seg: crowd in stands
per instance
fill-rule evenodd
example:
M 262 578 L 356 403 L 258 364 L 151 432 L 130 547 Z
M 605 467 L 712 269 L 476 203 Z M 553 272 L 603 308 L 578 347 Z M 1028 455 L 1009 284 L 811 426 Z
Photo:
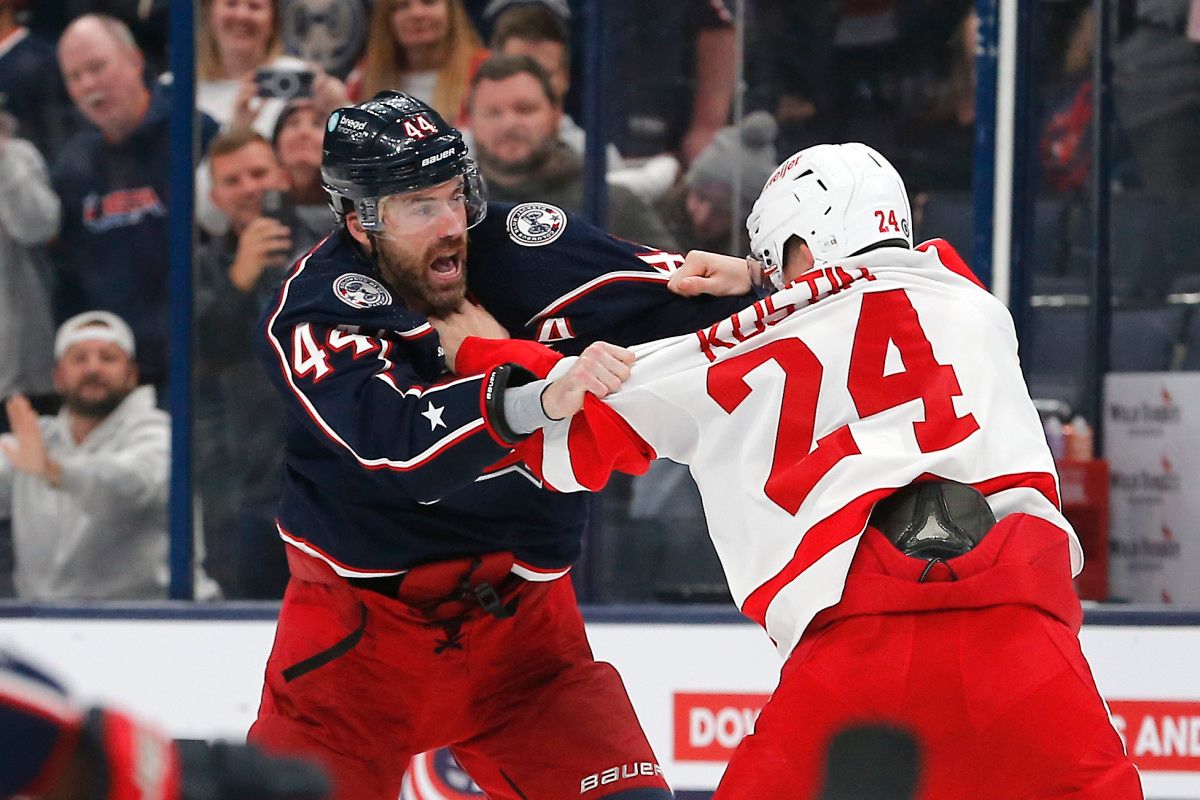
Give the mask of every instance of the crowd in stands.
M 35 599 L 165 597 L 166 501 L 170 462 L 164 397 L 168 376 L 168 118 L 174 95 L 166 63 L 166 0 L 0 0 L 0 398 L 6 398 L 0 454 L 0 593 Z M 544 201 L 578 213 L 584 205 L 586 141 L 580 87 L 587 4 L 574 0 L 345 0 L 346 37 L 331 49 L 301 0 L 202 0 L 197 4 L 196 91 L 197 146 L 192 415 L 199 596 L 274 598 L 281 594 L 287 571 L 272 517 L 279 492 L 282 437 L 279 407 L 250 353 L 257 320 L 286 269 L 334 226 L 320 177 L 322 139 L 329 111 L 389 88 L 411 92 L 463 128 L 494 201 Z M 974 143 L 977 15 L 966 0 L 761 0 L 748 4 L 741 72 L 733 5 L 729 0 L 623 0 L 606 4 L 610 26 L 604 76 L 608 228 L 617 236 L 665 250 L 746 252 L 743 217 L 781 156 L 820 141 L 864 140 L 888 154 L 910 181 L 917 229 L 952 197 L 966 208 Z M 1113 147 L 1116 186 L 1196 208 L 1198 150 L 1190 144 L 1200 126 L 1200 14 L 1196 0 L 1136 0 L 1113 51 L 1119 136 Z M 1038 186 L 1059 202 L 1086 209 L 1092 169 L 1092 58 L 1095 21 L 1088 3 L 1069 2 L 1046 12 L 1035 131 Z M 680 552 L 706 541 L 687 478 L 662 465 L 639 482 L 615 489 L 599 525 L 633 529 L 651 519 L 674 531 Z M 745 89 L 742 117 L 734 114 L 738 74 Z M 1066 257 L 1040 269 L 1069 271 L 1080 265 Z M 653 575 L 630 592 L 653 593 Z

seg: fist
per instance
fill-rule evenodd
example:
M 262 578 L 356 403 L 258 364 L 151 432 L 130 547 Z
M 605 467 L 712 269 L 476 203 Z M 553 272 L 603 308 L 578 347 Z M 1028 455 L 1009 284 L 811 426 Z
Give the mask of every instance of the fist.
M 472 336 L 489 339 L 509 339 L 509 334 L 487 310 L 464 298 L 456 309 L 441 317 L 429 316 L 429 321 L 439 334 L 446 364 L 450 370 L 454 370 L 457 353 L 465 338 Z
M 752 289 L 752 283 L 745 259 L 692 249 L 687 255 L 683 264 L 669 276 L 668 289 L 682 296 L 696 296 L 702 294 L 722 296 L 731 296 L 744 294 Z
M 635 357 L 633 352 L 625 348 L 603 342 L 596 342 L 587 347 L 566 373 L 555 380 L 546 388 L 542 395 L 543 410 L 550 419 L 561 419 L 573 415 L 583 408 L 585 396 L 589 393 L 602 398 L 616 391 L 630 376 Z

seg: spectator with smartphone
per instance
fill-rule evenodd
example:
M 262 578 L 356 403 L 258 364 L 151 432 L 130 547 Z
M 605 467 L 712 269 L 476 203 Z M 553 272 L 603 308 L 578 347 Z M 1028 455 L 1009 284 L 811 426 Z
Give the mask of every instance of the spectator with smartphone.
M 252 355 L 252 338 L 260 314 L 282 276 L 284 268 L 317 242 L 321 235 L 304 232 L 285 193 L 288 181 L 269 142 L 253 130 L 239 129 L 223 132 L 213 141 L 209 158 L 212 203 L 229 220 L 229 232 L 199 247 L 195 257 L 195 312 L 197 328 L 194 376 L 196 482 L 204 515 L 204 530 L 214 574 L 231 597 L 280 598 L 287 578 L 286 562 L 272 521 L 280 491 L 282 447 L 280 420 L 263 410 L 274 408 L 273 391 Z
M 315 65 L 284 55 L 279 32 L 279 0 L 204 0 L 201 5 L 201 22 L 198 32 L 196 107 L 214 118 L 224 129 L 251 127 L 264 137 L 271 137 L 281 114 L 289 100 L 310 98 L 322 115 L 348 102 L 344 84 Z M 226 219 L 211 203 L 210 169 L 203 162 L 197 170 L 195 192 L 197 221 L 206 233 L 219 236 L 227 232 Z
M 224 127 L 252 127 L 265 137 L 270 136 L 287 101 L 295 97 L 312 97 L 321 109 L 331 109 L 346 103 L 345 88 L 342 82 L 312 64 L 284 55 L 279 32 L 279 0 L 204 0 L 201 5 L 201 20 L 197 58 L 197 107 L 214 118 Z

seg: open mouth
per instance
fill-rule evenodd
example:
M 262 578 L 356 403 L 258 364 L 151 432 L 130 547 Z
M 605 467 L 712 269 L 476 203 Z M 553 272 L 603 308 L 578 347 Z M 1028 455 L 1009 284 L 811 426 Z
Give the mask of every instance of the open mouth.
M 430 265 L 430 271 L 435 284 L 449 284 L 459 282 L 463 274 L 462 265 L 463 256 L 458 253 L 440 257 L 433 260 Z

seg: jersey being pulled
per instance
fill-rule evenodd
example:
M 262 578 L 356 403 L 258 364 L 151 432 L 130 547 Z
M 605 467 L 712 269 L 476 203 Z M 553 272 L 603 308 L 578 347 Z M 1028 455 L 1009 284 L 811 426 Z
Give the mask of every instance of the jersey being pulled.
M 456 377 L 445 372 L 437 334 L 424 316 L 407 309 L 345 233 L 334 233 L 294 266 L 261 320 L 257 351 L 287 408 L 284 487 L 278 523 L 284 540 L 349 577 L 393 574 L 430 561 L 500 551 L 513 551 L 519 564 L 514 571 L 532 580 L 561 576 L 578 555 L 587 509 L 585 497 L 550 493 L 516 461 L 497 466 L 511 451 L 493 432 L 482 403 L 487 374 Z M 487 218 L 469 232 L 468 289 L 514 337 L 544 341 L 572 354 L 598 338 L 629 344 L 688 331 L 722 318 L 749 304 L 754 297 L 695 299 L 677 297 L 666 289 L 669 273 L 683 258 L 617 239 L 551 205 L 530 202 L 522 205 L 490 204 Z
M 631 379 L 604 402 L 623 419 L 599 433 L 591 412 L 552 426 L 522 449 L 552 487 L 569 492 L 600 487 L 617 461 L 626 470 L 632 453 L 689 464 L 701 494 L 710 532 L 736 602 L 745 614 L 763 626 L 784 655 L 791 651 L 816 613 L 839 602 L 852 558 L 875 502 L 911 482 L 931 475 L 972 485 L 984 494 L 998 519 L 1021 511 L 1052 522 L 1069 540 L 1073 573 L 1082 568 L 1081 547 L 1061 511 L 1056 470 L 1020 370 L 1015 333 L 1008 310 L 982 287 L 948 244 L 938 239 L 913 250 L 882 248 L 806 274 L 782 290 L 726 320 L 689 335 L 638 346 Z M 566 358 L 554 366 L 553 376 L 570 364 Z M 626 425 L 627 436 L 613 436 Z

